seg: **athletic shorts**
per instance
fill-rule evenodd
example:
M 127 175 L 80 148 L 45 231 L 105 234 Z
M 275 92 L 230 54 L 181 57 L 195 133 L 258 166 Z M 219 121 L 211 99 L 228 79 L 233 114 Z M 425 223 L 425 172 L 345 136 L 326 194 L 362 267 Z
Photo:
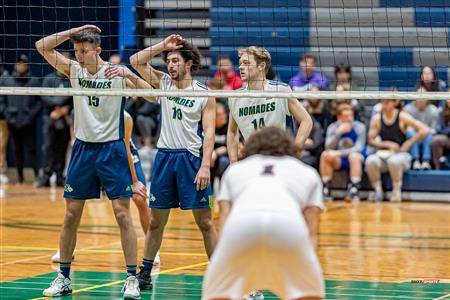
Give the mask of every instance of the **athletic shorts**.
M 153 208 L 164 209 L 177 208 L 179 207 L 184 210 L 211 208 L 213 203 L 211 186 L 209 185 L 206 189 L 197 191 L 194 181 L 197 174 L 201 166 L 202 159 L 192 154 L 186 150 L 177 150 L 159 149 L 156 155 L 152 168 L 150 195 L 149 207 Z
M 212 256 L 204 278 L 202 299 L 206 300 L 220 298 L 241 299 L 247 294 L 256 290 L 270 290 L 282 299 L 294 299 L 302 297 L 324 297 L 324 280 L 319 262 L 309 238 L 307 227 L 300 215 L 293 215 L 289 213 L 257 211 L 244 213 L 232 211 L 226 222 L 218 244 Z
M 67 177 L 64 192 L 64 197 L 70 199 L 79 199 L 83 200 L 100 198 L 100 189 L 104 189 L 109 199 L 114 200 L 114 199 L 129 198 L 132 196 L 132 180 L 124 141 L 120 140 L 103 143 L 94 143 L 84 142 L 77 139 L 74 143 L 68 169 Z

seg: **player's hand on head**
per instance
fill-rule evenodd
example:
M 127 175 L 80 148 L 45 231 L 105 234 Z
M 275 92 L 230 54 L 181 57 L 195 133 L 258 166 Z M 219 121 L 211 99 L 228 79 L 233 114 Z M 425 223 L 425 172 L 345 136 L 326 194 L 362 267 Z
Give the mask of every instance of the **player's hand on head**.
M 98 27 L 94 25 L 88 24 L 89 25 L 84 25 L 76 28 L 72 28 L 70 31 L 71 36 L 72 35 L 77 34 L 82 31 L 85 30 L 91 30 L 96 32 L 101 33 L 101 29 Z
M 209 186 L 210 182 L 210 171 L 209 167 L 203 166 L 202 166 L 198 172 L 194 181 L 194 185 L 195 183 L 196 185 L 197 190 L 203 190 L 207 188 Z
M 145 200 L 147 196 L 147 190 L 144 184 L 139 181 L 133 183 L 133 195 L 138 195 L 136 196 L 143 197 Z
M 173 34 L 169 36 L 164 40 L 164 46 L 166 50 L 176 50 L 182 48 L 185 40 L 183 37 L 177 34 Z

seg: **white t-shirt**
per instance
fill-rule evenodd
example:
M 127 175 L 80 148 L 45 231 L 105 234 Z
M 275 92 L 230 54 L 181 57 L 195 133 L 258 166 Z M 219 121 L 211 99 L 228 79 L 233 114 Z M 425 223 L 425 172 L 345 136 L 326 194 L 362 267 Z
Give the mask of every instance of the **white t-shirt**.
M 159 101 L 161 105 L 161 133 L 156 147 L 163 149 L 186 149 L 197 157 L 201 156 L 200 150 L 202 146 L 203 142 L 202 113 L 207 104 L 208 97 L 200 97 L 196 98 L 192 97 L 160 97 Z M 160 90 L 178 90 L 175 84 L 172 80 L 169 75 L 165 74 L 160 81 Z M 198 81 L 194 80 L 191 86 L 184 90 L 207 90 L 207 87 Z
M 288 106 L 288 98 L 229 98 L 229 104 L 230 112 L 245 140 L 254 132 L 264 126 L 274 126 L 284 130 L 286 127 L 286 117 L 291 115 Z M 278 81 L 267 80 L 263 91 L 291 92 L 291 88 L 288 85 Z M 247 91 L 247 88 L 242 89 Z
M 231 201 L 233 204 L 231 214 L 238 214 L 242 212 L 253 212 L 257 211 L 274 212 L 279 212 L 289 214 L 293 214 L 302 216 L 301 211 L 308 206 L 316 206 L 323 209 L 322 183 L 316 170 L 296 159 L 288 156 L 280 157 L 257 155 L 253 155 L 230 166 L 223 176 L 220 191 L 217 197 L 218 201 Z
M 102 143 L 122 139 L 124 136 L 124 118 L 123 114 L 125 102 L 125 98 L 121 96 L 73 96 L 74 110 L 74 129 L 75 137 L 82 141 L 96 143 Z M 110 64 L 106 61 L 96 74 L 92 75 L 84 68 L 77 63 L 73 63 L 70 68 L 70 80 L 72 88 L 85 89 L 121 89 L 126 88 L 126 83 L 124 77 L 116 77 L 110 80 L 105 77 L 104 73 L 106 69 Z

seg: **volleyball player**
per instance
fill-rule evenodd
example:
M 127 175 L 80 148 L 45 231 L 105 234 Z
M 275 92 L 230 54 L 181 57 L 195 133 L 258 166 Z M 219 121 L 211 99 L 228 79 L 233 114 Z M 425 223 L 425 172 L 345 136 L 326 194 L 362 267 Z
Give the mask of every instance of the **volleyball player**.
M 282 98 L 277 96 L 270 98 L 261 97 L 259 98 L 229 98 L 230 116 L 227 137 L 227 146 L 229 157 L 231 163 L 236 162 L 238 158 L 238 129 L 242 134 L 245 140 L 255 131 L 265 126 L 275 126 L 285 130 L 287 117 L 292 115 L 300 125 L 296 135 L 296 144 L 302 148 L 312 129 L 312 119 L 304 108 L 296 98 Z M 242 48 L 238 50 L 239 56 L 239 68 L 241 78 L 246 84 L 243 90 L 258 92 L 274 91 L 275 92 L 292 92 L 288 85 L 278 81 L 268 80 L 266 75 L 270 68 L 271 64 L 271 54 L 264 48 L 252 46 L 247 48 Z
M 120 229 L 122 246 L 127 267 L 127 276 L 123 290 L 125 299 L 140 299 L 140 292 L 136 277 L 137 241 L 129 208 L 129 199 L 135 193 L 146 198 L 145 186 L 138 181 L 133 183 L 127 157 L 126 147 L 124 141 L 124 99 L 120 96 L 74 96 L 74 128 L 76 140 L 73 147 L 64 193 L 66 201 L 66 211 L 60 239 L 60 248 L 61 253 L 60 272 L 57 277 L 44 292 L 44 296 L 60 296 L 72 293 L 70 274 L 71 259 L 76 244 L 77 232 L 86 199 L 99 198 L 101 185 L 111 201 L 114 213 Z M 100 34 L 101 30 L 93 25 L 85 25 L 48 36 L 36 42 L 36 47 L 40 54 L 56 69 L 70 79 L 72 87 L 86 90 L 95 89 L 151 88 L 146 82 L 124 67 L 112 70 L 111 65 L 101 59 Z M 54 49 L 69 39 L 73 42 L 76 61 L 70 60 Z
M 151 223 L 146 237 L 143 261 L 138 276 L 141 289 L 152 289 L 151 272 L 156 252 L 160 247 L 164 228 L 169 217 L 170 209 L 179 207 L 184 210 L 192 210 L 194 218 L 202 234 L 207 255 L 211 256 L 217 241 L 217 234 L 212 219 L 211 211 L 212 195 L 210 184 L 210 164 L 214 143 L 215 121 L 215 99 L 204 97 L 180 97 L 171 96 L 158 98 L 161 105 L 161 133 L 157 144 L 158 150 L 152 170 L 152 181 L 150 193 Z M 171 35 L 161 42 L 145 49 L 131 56 L 130 61 L 133 66 L 146 81 L 156 88 L 167 91 L 193 90 L 198 91 L 207 90 L 206 86 L 192 78 L 192 72 L 198 69 L 200 65 L 200 54 L 198 49 L 178 35 Z M 167 66 L 168 74 L 153 69 L 148 62 L 161 53 Z
M 242 299 L 243 295 L 253 290 L 270 290 L 283 299 L 324 299 L 324 281 L 320 265 L 315 252 L 317 237 L 319 214 L 323 207 L 321 180 L 317 172 L 297 159 L 299 150 L 290 136 L 284 130 L 274 127 L 266 127 L 251 135 L 247 141 L 243 151 L 244 159 L 230 166 L 223 176 L 218 197 L 221 215 L 222 229 L 219 242 L 205 274 L 202 299 L 206 300 L 231 299 Z

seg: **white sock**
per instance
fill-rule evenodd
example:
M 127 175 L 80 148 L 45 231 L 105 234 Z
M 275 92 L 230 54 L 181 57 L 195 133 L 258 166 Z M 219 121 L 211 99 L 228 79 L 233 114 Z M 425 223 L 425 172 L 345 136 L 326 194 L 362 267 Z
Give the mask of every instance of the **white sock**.
M 398 181 L 400 182 L 393 182 L 393 191 L 401 191 L 402 183 L 402 181 Z
M 353 176 L 351 177 L 351 181 L 353 184 L 357 184 L 361 182 L 361 177 L 359 176 Z
M 383 192 L 382 187 L 381 181 L 377 181 L 373 183 L 373 187 L 375 191 L 375 192 L 380 193 L 382 193 Z
M 322 179 L 323 183 L 329 183 L 327 182 L 331 181 L 331 176 L 323 176 Z

